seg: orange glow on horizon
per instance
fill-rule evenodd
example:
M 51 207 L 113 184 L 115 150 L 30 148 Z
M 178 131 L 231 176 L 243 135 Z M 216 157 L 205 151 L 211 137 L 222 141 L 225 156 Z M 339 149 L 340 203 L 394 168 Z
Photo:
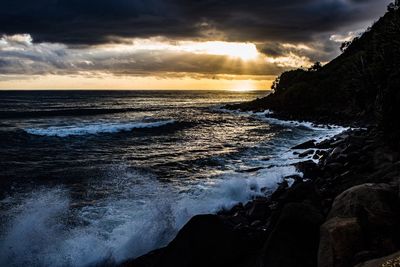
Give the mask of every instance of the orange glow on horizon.
M 136 90 L 225 90 L 240 91 L 263 90 L 268 90 L 272 83 L 275 77 L 256 77 L 253 79 L 245 77 L 231 77 L 223 79 L 203 78 L 198 79 L 189 77 L 177 78 L 141 77 L 137 77 L 105 75 L 100 77 L 68 76 L 59 75 L 48 75 L 44 76 L 28 77 L 22 76 L 18 79 L 8 80 L 2 80 L 0 75 L 0 90 L 20 89 L 27 90 L 31 89 L 35 90 L 64 89 L 94 89 L 99 90 L 103 89 Z

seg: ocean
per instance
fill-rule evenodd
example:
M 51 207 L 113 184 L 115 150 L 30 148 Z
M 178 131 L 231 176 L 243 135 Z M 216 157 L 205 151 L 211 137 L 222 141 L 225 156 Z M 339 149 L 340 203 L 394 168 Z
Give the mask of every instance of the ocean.
M 297 173 L 292 164 L 301 160 L 290 148 L 309 139 L 321 140 L 339 133 L 343 128 L 319 126 L 308 123 L 285 121 L 272 118 L 270 112 L 256 113 L 231 112 L 223 109 L 223 105 L 242 102 L 265 96 L 267 92 L 193 91 L 111 91 L 0 91 L 0 266 L 91 266 L 102 262 L 117 263 L 136 257 L 167 244 L 191 217 L 198 214 L 213 213 L 272 191 L 283 178 Z

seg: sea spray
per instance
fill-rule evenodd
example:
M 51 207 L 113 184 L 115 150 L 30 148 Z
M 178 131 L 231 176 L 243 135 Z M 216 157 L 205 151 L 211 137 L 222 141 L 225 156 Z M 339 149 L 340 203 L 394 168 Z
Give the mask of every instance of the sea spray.
M 64 188 L 53 188 L 44 189 L 34 192 L 23 200 L 21 205 L 9 215 L 9 224 L 0 243 L 1 251 L 1 265 L 16 266 L 27 264 L 46 266 L 84 266 L 88 264 L 105 261 L 120 262 L 126 259 L 139 256 L 153 249 L 166 245 L 176 234 L 179 229 L 194 215 L 215 212 L 223 208 L 229 208 L 240 202 L 245 202 L 256 196 L 262 195 L 261 189 L 267 187 L 273 189 L 283 176 L 295 173 L 294 167 L 289 167 L 282 168 L 273 168 L 267 171 L 256 173 L 247 177 L 242 174 L 237 173 L 211 180 L 188 189 L 182 193 L 178 193 L 161 183 L 146 176 L 147 183 L 141 183 L 133 180 L 141 177 L 137 174 L 121 169 L 112 173 L 118 177 L 127 176 L 122 181 L 124 190 L 104 200 L 99 200 L 97 204 L 76 210 L 71 209 L 72 201 L 68 194 L 68 190 Z M 72 215 L 77 216 L 76 220 L 87 222 L 84 224 L 69 224 L 67 218 Z M 142 194 L 141 198 L 146 199 L 144 194 L 150 194 L 154 197 L 145 201 L 138 201 L 134 196 L 138 194 Z M 114 183 L 121 185 L 121 180 L 115 178 Z

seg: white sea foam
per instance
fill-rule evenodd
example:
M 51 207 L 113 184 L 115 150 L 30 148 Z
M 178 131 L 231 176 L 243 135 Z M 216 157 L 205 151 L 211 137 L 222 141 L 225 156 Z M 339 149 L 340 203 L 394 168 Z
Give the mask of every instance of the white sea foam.
M 106 133 L 115 133 L 125 131 L 130 131 L 134 129 L 154 128 L 163 126 L 174 123 L 174 120 L 162 120 L 164 121 L 140 122 L 108 122 L 86 123 L 82 123 L 70 125 L 62 126 L 53 126 L 45 128 L 30 128 L 24 129 L 27 133 L 35 135 L 44 136 L 55 136 L 60 137 L 75 136 L 95 134 Z
M 95 205 L 83 207 L 77 214 L 82 221 L 86 222 L 87 226 L 70 226 L 66 221 L 71 212 L 70 208 L 71 200 L 68 190 L 58 188 L 37 191 L 25 198 L 18 209 L 14 210 L 8 225 L 0 242 L 0 266 L 84 266 L 105 261 L 120 262 L 126 259 L 139 256 L 153 249 L 166 245 L 176 234 L 181 227 L 194 215 L 215 212 L 225 207 L 229 208 L 239 202 L 246 202 L 254 196 L 262 194 L 261 189 L 265 187 L 273 189 L 283 176 L 291 174 L 295 171 L 293 167 L 277 168 L 248 175 L 234 173 L 200 183 L 175 186 L 161 183 L 149 176 L 145 176 L 119 170 L 108 184 L 117 188 L 107 199 L 98 201 Z
M 284 120 L 279 119 L 269 116 L 274 114 L 274 112 L 270 110 L 266 110 L 262 112 L 258 112 L 248 111 L 245 112 L 237 110 L 230 110 L 223 108 L 217 108 L 214 110 L 221 112 L 235 114 L 241 116 L 250 116 L 267 122 L 271 124 L 279 125 L 289 127 L 299 127 L 316 131 L 325 130 L 328 128 L 335 129 L 341 132 L 344 128 L 339 126 L 333 125 L 317 125 L 311 122 L 306 121 Z
M 204 180 L 190 180 L 177 183 L 162 183 L 150 175 L 129 170 L 123 167 L 117 167 L 111 171 L 109 176 L 92 184 L 90 190 L 108 191 L 108 197 L 95 200 L 94 204 L 75 209 L 70 208 L 75 204 L 67 188 L 50 188 L 37 191 L 25 197 L 19 206 L 7 213 L 8 223 L 0 239 L 0 266 L 85 266 L 107 260 L 118 263 L 129 258 L 137 257 L 149 251 L 166 245 L 193 215 L 216 212 L 223 208 L 229 208 L 240 202 L 246 202 L 254 197 L 262 194 L 263 188 L 274 190 L 283 177 L 298 173 L 291 164 L 300 160 L 291 152 L 290 147 L 311 138 L 321 140 L 337 134 L 346 129 L 338 127 L 331 129 L 322 127 L 312 131 L 299 127 L 296 123 L 284 122 L 274 119 L 271 123 L 276 123 L 302 130 L 306 133 L 301 140 L 284 139 L 275 141 L 279 145 L 270 155 L 269 168 L 250 173 L 236 173 L 232 171 L 219 176 Z M 73 215 L 85 224 L 69 224 L 65 220 Z M 267 112 L 260 114 L 251 113 L 238 115 L 253 116 L 264 120 Z M 63 131 L 49 132 L 56 136 L 62 136 Z M 260 166 L 266 165 L 260 161 Z M 87 192 L 88 195 L 96 192 Z

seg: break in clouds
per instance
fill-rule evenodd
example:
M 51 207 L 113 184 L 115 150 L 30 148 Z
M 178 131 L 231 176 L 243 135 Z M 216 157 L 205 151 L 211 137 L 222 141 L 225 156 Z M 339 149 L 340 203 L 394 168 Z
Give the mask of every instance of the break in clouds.
M 205 77 L 217 79 L 222 76 L 237 75 L 270 76 L 276 75 L 284 70 L 308 65 L 315 61 L 328 61 L 338 54 L 340 42 L 350 39 L 368 26 L 383 13 L 390 0 L 294 0 L 278 1 L 274 0 L 254 1 L 233 0 L 229 1 L 133 0 L 99 0 L 95 1 L 83 0 L 5 0 L 0 2 L 0 74 L 4 79 L 20 75 L 43 75 L 47 74 L 68 75 L 78 74 L 91 76 L 106 73 L 117 75 L 129 75 L 166 77 L 184 75 L 197 78 Z M 215 53 L 203 47 L 206 42 L 222 42 L 233 47 L 241 43 L 251 52 L 255 49 L 257 56 L 246 62 L 241 58 L 236 58 L 227 54 Z

